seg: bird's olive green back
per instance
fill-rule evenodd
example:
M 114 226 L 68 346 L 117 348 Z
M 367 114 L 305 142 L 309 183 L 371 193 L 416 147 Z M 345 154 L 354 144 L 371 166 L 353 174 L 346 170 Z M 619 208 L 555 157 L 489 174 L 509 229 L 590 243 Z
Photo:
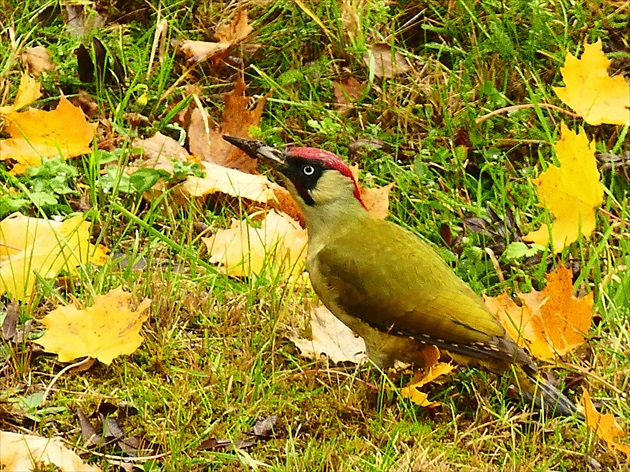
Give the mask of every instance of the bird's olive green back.
M 330 236 L 331 240 L 316 254 L 311 254 L 311 264 L 316 264 L 328 286 L 338 296 L 336 303 L 348 313 L 359 318 L 384 331 L 424 334 L 453 343 L 463 343 L 486 342 L 494 337 L 504 337 L 505 331 L 495 317 L 487 311 L 482 301 L 462 280 L 458 278 L 432 247 L 408 231 L 389 222 L 373 219 L 363 219 L 356 229 L 351 222 L 342 230 Z M 330 292 L 315 287 L 316 292 Z M 350 253 L 361 256 L 351 258 Z

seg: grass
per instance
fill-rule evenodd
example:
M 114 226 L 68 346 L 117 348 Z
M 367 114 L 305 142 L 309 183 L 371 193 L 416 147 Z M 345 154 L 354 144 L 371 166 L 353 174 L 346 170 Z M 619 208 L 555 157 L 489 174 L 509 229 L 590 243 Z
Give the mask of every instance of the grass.
M 170 121 L 188 83 L 202 87 L 202 100 L 215 120 L 221 117 L 222 93 L 231 90 L 240 67 L 202 65 L 191 68 L 169 48 L 164 62 L 147 78 L 148 59 L 155 28 L 161 18 L 169 21 L 169 39 L 211 39 L 213 28 L 240 7 L 248 9 L 259 51 L 250 57 L 238 47 L 230 55 L 242 56 L 249 95 L 263 95 L 273 89 L 259 130 L 270 144 L 294 143 L 325 148 L 346 157 L 357 140 L 378 139 L 382 147 L 359 147 L 352 158 L 361 164 L 363 180 L 377 186 L 396 181 L 389 218 L 428 239 L 478 293 L 496 294 L 504 290 L 542 288 L 548 268 L 560 263 L 571 265 L 578 290 L 594 293 L 599 321 L 587 346 L 567 358 L 568 369 L 554 369 L 557 375 L 593 372 L 580 381 L 605 410 L 616 414 L 627 431 L 630 408 L 617 391 L 628 391 L 629 304 L 628 183 L 621 173 L 607 172 L 602 176 L 607 189 L 595 234 L 566 249 L 558 260 L 547 252 L 537 259 L 509 260 L 497 249 L 503 281 L 484 249 L 503 247 L 515 237 L 466 231 L 462 221 L 473 216 L 488 220 L 487 207 L 504 220 L 509 209 L 522 232 L 536 228 L 544 221 L 531 180 L 554 161 L 549 143 L 557 141 L 561 119 L 575 130 L 584 123 L 536 105 L 543 102 L 560 105 L 550 86 L 561 83 L 559 72 L 566 50 L 578 54 L 584 41 L 601 38 L 614 53 L 616 69 L 627 72 L 630 47 L 626 38 L 627 1 L 555 2 L 453 0 L 448 2 L 307 2 L 325 30 L 294 2 L 281 0 L 272 2 L 116 2 L 107 13 L 119 21 L 89 30 L 120 58 L 129 75 L 127 87 L 79 83 L 74 52 L 81 39 L 66 34 L 57 2 L 14 2 L 0 14 L 0 96 L 4 105 L 16 93 L 22 48 L 43 44 L 50 50 L 58 68 L 42 77 L 46 108 L 63 92 L 70 97 L 85 88 L 97 102 L 102 131 L 115 142 L 120 154 L 95 154 L 71 161 L 79 176 L 67 184 L 75 193 L 57 195 L 58 205 L 34 205 L 31 178 L 20 180 L 27 201 L 20 210 L 37 217 L 74 212 L 80 199 L 88 203 L 95 241 L 108 245 L 113 256 L 103 268 L 80 276 L 69 292 L 52 283 L 42 284 L 34 303 L 20 306 L 20 324 L 41 318 L 61 300 L 87 303 L 95 296 L 120 285 L 153 302 L 143 345 L 132 355 L 59 378 L 46 406 L 61 407 L 32 421 L 14 401 L 42 391 L 61 367 L 52 356 L 39 355 L 31 342 L 16 345 L 3 341 L 0 352 L 0 421 L 3 429 L 61 436 L 78 447 L 82 445 L 77 408 L 89 415 L 111 402 L 125 436 L 138 438 L 144 453 L 165 455 L 140 465 L 142 471 L 246 470 L 250 469 L 364 471 L 440 470 L 588 470 L 597 462 L 606 470 L 625 470 L 628 459 L 610 452 L 576 420 L 540 417 L 510 386 L 509 379 L 466 368 L 430 392 L 443 406 L 434 411 L 418 408 L 387 387 L 389 380 L 374 369 L 305 361 L 285 336 L 289 326 L 304 327 L 308 309 L 317 301 L 309 289 L 293 289 L 271 275 L 249 280 L 228 280 L 206 261 L 196 228 L 200 223 L 215 231 L 241 215 L 236 207 L 192 203 L 182 206 L 169 194 L 150 203 L 134 192 L 103 191 L 101 159 L 116 158 L 122 167 L 131 159 L 131 139 L 161 132 L 177 139 L 180 132 Z M 375 42 L 384 42 L 411 61 L 411 71 L 391 79 L 378 79 L 363 61 L 363 54 Z M 369 90 L 346 115 L 334 109 L 332 82 L 351 74 Z M 628 152 L 627 128 L 584 126 L 601 151 Z M 279 416 L 273 436 L 263 440 L 249 434 L 258 417 Z M 83 455 L 108 470 L 119 470 L 109 455 L 118 453 L 112 444 Z M 254 444 L 244 449 L 206 448 L 207 439 L 250 440 Z M 535 105 L 475 123 L 478 118 L 507 105 Z M 21 185 L 7 176 L 8 164 L 3 163 L 2 195 Z M 346 5 L 355 5 L 360 24 L 353 30 Z M 128 120 L 133 112 L 149 118 L 138 127 Z M 13 31 L 13 51 L 7 41 Z M 130 263 L 115 260 L 124 254 Z

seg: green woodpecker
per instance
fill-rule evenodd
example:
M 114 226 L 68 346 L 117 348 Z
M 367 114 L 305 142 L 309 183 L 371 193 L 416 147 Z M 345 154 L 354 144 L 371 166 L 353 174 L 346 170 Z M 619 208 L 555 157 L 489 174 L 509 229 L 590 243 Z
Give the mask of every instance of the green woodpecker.
M 267 146 L 262 142 L 224 136 L 226 140 L 276 170 L 303 211 L 308 233 L 307 267 L 313 288 L 327 308 L 345 324 L 365 340 L 369 357 L 382 368 L 392 367 L 395 360 L 417 364 L 421 362 L 418 354 L 424 344 L 432 344 L 445 351 L 459 364 L 480 366 L 500 375 L 509 370 L 514 370 L 520 388 L 551 412 L 568 416 L 576 411 L 576 406 L 556 388 L 538 375 L 536 367 L 530 356 L 511 339 L 495 316 L 487 309 L 483 301 L 457 276 L 432 247 L 409 231 L 393 223 L 371 217 L 362 202 L 357 184 L 348 166 L 335 154 L 314 148 L 293 148 L 283 151 Z

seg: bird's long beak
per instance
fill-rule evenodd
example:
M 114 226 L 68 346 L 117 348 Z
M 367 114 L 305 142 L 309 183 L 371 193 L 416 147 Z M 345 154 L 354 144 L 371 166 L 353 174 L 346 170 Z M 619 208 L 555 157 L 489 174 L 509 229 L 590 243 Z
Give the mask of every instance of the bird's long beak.
M 251 158 L 259 158 L 266 164 L 274 169 L 278 169 L 285 164 L 285 154 L 284 152 L 264 144 L 263 142 L 255 140 L 249 140 L 232 136 L 223 135 L 223 139 L 247 153 Z

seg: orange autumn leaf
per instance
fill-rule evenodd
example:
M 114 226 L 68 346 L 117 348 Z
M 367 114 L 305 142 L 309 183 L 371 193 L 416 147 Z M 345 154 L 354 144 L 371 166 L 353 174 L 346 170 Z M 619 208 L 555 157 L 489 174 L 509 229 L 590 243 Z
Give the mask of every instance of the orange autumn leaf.
M 66 159 L 91 152 L 91 144 L 94 137 L 96 125 L 88 123 L 81 108 L 72 105 L 66 98 L 62 96 L 56 109 L 51 111 L 32 109 L 22 112 L 11 112 L 4 117 L 6 124 L 5 130 L 11 137 L 0 142 L 0 160 L 12 159 L 18 162 L 11 171 L 16 174 L 24 173 L 27 167 L 41 165 L 43 157 L 49 158 L 60 156 Z
M 548 274 L 546 287 L 541 291 L 534 290 L 528 294 L 517 293 L 522 306 L 517 305 L 506 292 L 498 297 L 483 297 L 487 307 L 496 315 L 511 337 L 522 347 L 527 348 L 536 358 L 549 359 L 566 354 L 585 343 L 585 337 L 591 327 L 593 304 L 593 293 L 577 299 L 573 294 L 573 287 L 570 270 L 560 265 L 556 270 Z
M 630 459 L 630 446 L 618 443 L 618 439 L 622 439 L 626 436 L 623 431 L 612 414 L 601 414 L 595 408 L 586 389 L 583 389 L 583 395 L 581 404 L 586 422 L 588 428 L 594 431 L 597 436 L 605 441 L 610 449 L 622 452 Z
M 588 123 L 592 125 L 609 124 L 623 125 L 630 124 L 630 86 L 622 74 L 612 77 L 607 73 L 611 62 L 602 51 L 602 43 L 600 39 L 594 44 L 584 43 L 584 52 L 579 60 L 569 52 L 566 56 L 565 65 L 561 69 L 562 76 L 566 87 L 554 87 L 554 91 L 563 102 L 574 110 Z
M 577 240 L 580 234 L 589 237 L 595 228 L 595 209 L 601 205 L 604 191 L 594 155 L 595 151 L 595 144 L 589 142 L 584 132 L 577 134 L 569 130 L 563 122 L 561 129 L 561 138 L 554 147 L 560 166 L 552 165 L 535 180 L 541 205 L 547 208 L 554 216 L 550 231 L 547 225 L 526 235 L 525 240 L 544 246 L 551 242 L 554 252 L 559 253 L 567 246 Z
M 93 306 L 82 309 L 70 305 L 53 310 L 41 321 L 47 328 L 45 334 L 36 341 L 47 352 L 58 354 L 59 362 L 67 362 L 86 356 L 94 358 L 108 365 L 118 356 L 133 353 L 141 344 L 143 339 L 139 333 L 143 323 L 150 316 L 147 311 L 152 301 L 146 297 L 134 311 L 130 307 L 131 294 L 118 287 L 104 295 L 95 296 Z

